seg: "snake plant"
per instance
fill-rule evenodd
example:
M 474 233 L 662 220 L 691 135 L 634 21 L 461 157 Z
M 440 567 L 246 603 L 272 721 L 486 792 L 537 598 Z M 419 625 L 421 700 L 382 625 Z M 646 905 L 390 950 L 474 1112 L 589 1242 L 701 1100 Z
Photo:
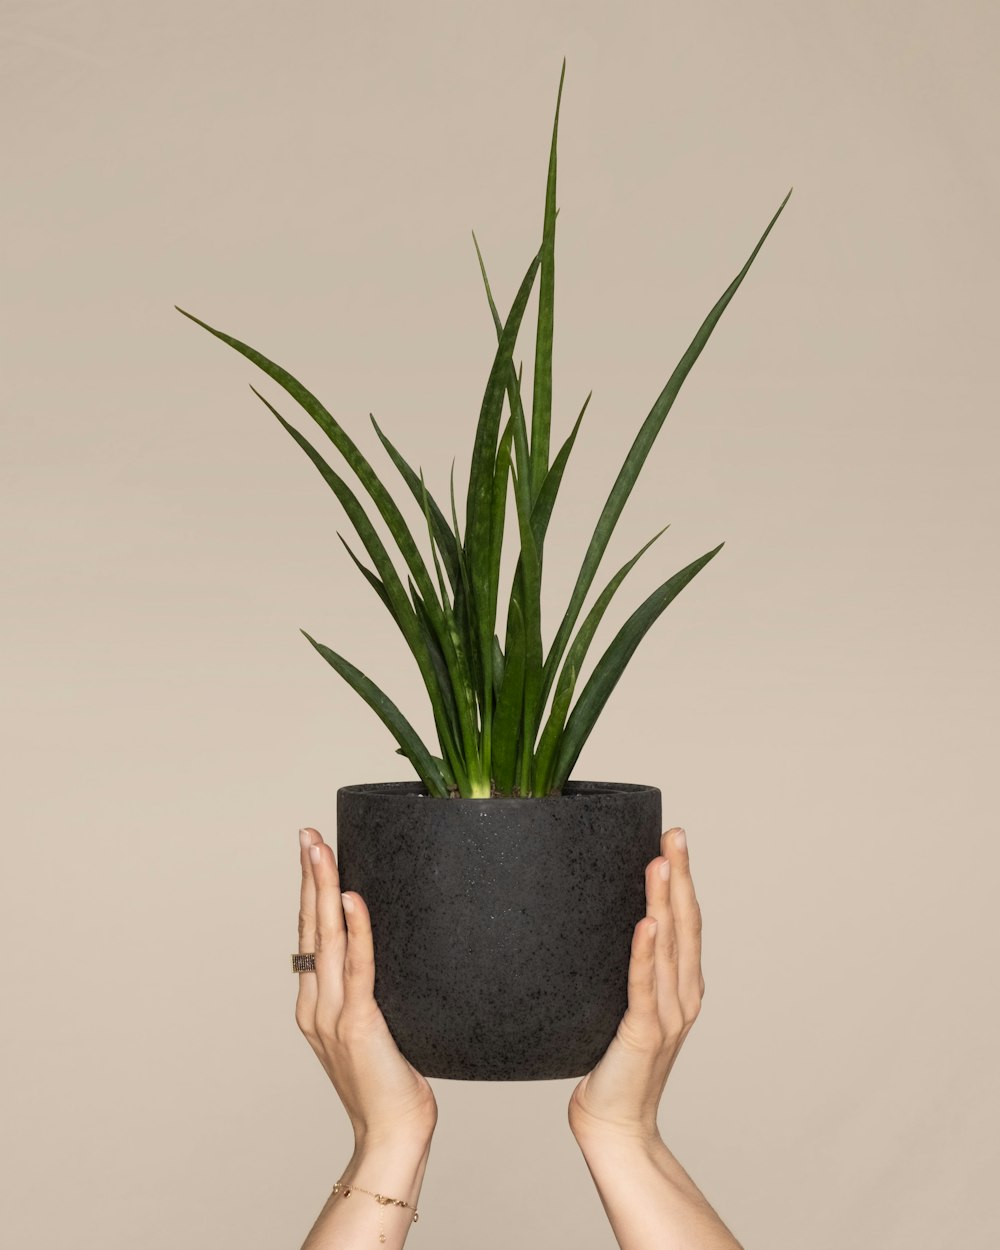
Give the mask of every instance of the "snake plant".
M 286 370 L 251 347 L 179 308 L 180 312 L 246 357 L 282 388 L 319 427 L 350 467 L 384 520 L 408 570 L 408 592 L 357 495 L 314 446 L 256 388 L 250 388 L 309 457 L 344 508 L 375 569 L 367 567 L 338 533 L 349 556 L 385 605 L 411 649 L 430 698 L 441 755 L 432 754 L 397 705 L 364 672 L 302 629 L 307 640 L 380 717 L 433 797 L 559 796 L 597 719 L 642 638 L 670 602 L 721 549 L 721 543 L 668 578 L 628 617 L 594 668 L 574 703 L 577 683 L 593 637 L 619 585 L 662 529 L 616 572 L 573 633 L 611 535 L 655 439 L 683 383 L 788 200 L 787 194 L 746 262 L 701 325 L 642 424 L 605 502 L 560 626 L 546 654 L 542 638 L 540 600 L 543 547 L 562 478 L 590 398 L 585 401 L 569 435 L 550 464 L 557 142 L 565 60 L 561 72 L 549 153 L 541 245 L 527 269 L 505 320 L 498 314 L 475 233 L 473 240 L 498 341 L 479 412 L 465 506 L 464 534 L 458 523 L 452 461 L 449 517 L 439 507 L 426 484 L 371 417 L 377 436 L 423 513 L 434 576 L 400 510 L 362 451 L 316 396 Z M 497 634 L 499 575 L 509 483 L 513 484 L 520 550 L 508 600 L 504 644 Z M 539 289 L 529 433 L 522 395 L 522 373 L 514 367 L 515 344 L 536 277 Z M 554 686 L 549 715 L 543 713 Z

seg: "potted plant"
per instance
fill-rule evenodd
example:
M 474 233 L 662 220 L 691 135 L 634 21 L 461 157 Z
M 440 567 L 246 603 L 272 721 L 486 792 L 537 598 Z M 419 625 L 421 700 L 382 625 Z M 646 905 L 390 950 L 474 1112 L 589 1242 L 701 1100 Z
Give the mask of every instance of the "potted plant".
M 314 446 L 254 387 L 254 392 L 309 457 L 343 506 L 375 569 L 366 566 L 339 534 L 345 549 L 406 638 L 430 698 L 440 754 L 432 753 L 399 707 L 361 669 L 302 630 L 309 642 L 383 721 L 419 780 L 346 785 L 337 791 L 337 853 L 343 889 L 359 891 L 370 907 L 376 955 L 376 998 L 401 1051 L 424 1075 L 456 1079 L 521 1080 L 577 1077 L 592 1069 L 610 1043 L 627 1005 L 626 983 L 632 930 L 644 912 L 644 866 L 658 852 L 662 795 L 652 784 L 570 780 L 582 747 L 640 641 L 671 601 L 721 549 L 721 543 L 668 578 L 629 616 L 576 692 L 591 642 L 621 582 L 662 529 L 610 578 L 578 628 L 577 622 L 618 518 L 677 393 L 789 198 L 784 199 L 747 261 L 703 322 L 639 430 L 600 514 L 563 619 L 547 652 L 543 644 L 539 605 L 543 550 L 558 491 L 590 396 L 555 457 L 550 459 L 557 143 L 564 61 L 551 140 L 541 241 L 505 319 L 496 307 L 477 241 L 476 250 L 498 341 L 478 416 L 462 527 L 459 522 L 452 465 L 448 514 L 438 504 L 424 481 L 371 417 L 380 441 L 420 508 L 433 566 L 424 559 L 403 514 L 359 447 L 315 395 L 286 370 L 243 342 L 178 309 L 262 369 L 315 422 L 354 472 L 388 528 L 408 571 L 406 588 L 357 495 Z M 520 552 L 509 595 L 502 644 L 498 632 L 499 572 L 509 486 L 513 489 Z M 536 278 L 539 294 L 529 423 L 513 350 Z

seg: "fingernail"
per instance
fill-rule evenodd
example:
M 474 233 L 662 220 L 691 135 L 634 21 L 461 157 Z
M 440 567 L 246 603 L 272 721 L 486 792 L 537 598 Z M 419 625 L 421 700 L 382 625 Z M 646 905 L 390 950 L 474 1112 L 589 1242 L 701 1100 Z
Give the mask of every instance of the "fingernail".
M 312 845 L 309 849 L 310 858 L 315 865 L 320 862 L 320 847 L 317 845 Z
M 308 848 L 311 843 L 311 837 L 308 830 L 302 827 L 299 832 L 300 843 L 303 849 Z
M 675 845 L 682 850 L 686 849 L 687 842 L 686 841 L 686 834 L 684 829 L 679 829 L 675 835 Z
M 354 900 L 346 892 L 341 894 L 344 911 L 349 914 L 353 912 L 355 907 Z
M 659 874 L 663 880 L 668 880 L 670 873 L 670 864 L 669 860 L 664 860 L 659 867 Z

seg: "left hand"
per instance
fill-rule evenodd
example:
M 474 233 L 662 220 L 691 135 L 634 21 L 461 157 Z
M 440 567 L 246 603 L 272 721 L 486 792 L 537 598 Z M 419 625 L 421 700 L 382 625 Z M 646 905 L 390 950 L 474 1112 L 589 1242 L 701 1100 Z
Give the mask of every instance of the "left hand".
M 315 972 L 300 972 L 295 1018 L 328 1075 L 346 1109 L 359 1143 L 375 1144 L 407 1136 L 430 1139 L 437 1121 L 437 1102 L 428 1081 L 401 1054 L 374 996 L 374 954 L 370 914 L 362 897 L 354 891 L 341 895 L 338 869 L 333 852 L 314 829 L 300 830 L 302 879 L 299 924 L 299 953 L 315 952 Z

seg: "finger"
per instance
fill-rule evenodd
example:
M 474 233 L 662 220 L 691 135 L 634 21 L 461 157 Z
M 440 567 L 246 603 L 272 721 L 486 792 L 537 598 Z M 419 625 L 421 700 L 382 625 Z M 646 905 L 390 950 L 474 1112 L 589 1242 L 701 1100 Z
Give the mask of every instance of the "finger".
M 343 910 L 347 920 L 347 945 L 344 966 L 344 1011 L 370 1007 L 374 1000 L 375 967 L 373 937 L 369 910 L 362 897 L 353 891 L 343 894 Z
M 316 914 L 316 891 L 308 849 L 316 835 L 308 827 L 299 830 L 301 880 L 298 928 L 298 950 L 300 954 L 315 952 Z M 300 972 L 295 1016 L 300 1027 L 305 1033 L 314 1029 L 317 994 L 317 978 L 314 972 Z
M 678 991 L 678 947 L 675 916 L 670 901 L 671 862 L 663 855 L 648 864 L 646 875 L 647 909 L 659 919 L 655 944 L 659 1015 L 667 1034 L 675 1034 L 684 1022 Z
M 672 830 L 667 853 L 671 864 L 669 887 L 670 905 L 674 918 L 678 950 L 678 993 L 685 1020 L 691 1020 L 698 1014 L 703 990 L 701 963 L 702 943 L 702 918 L 692 879 L 686 833 L 683 829 Z
M 627 989 L 628 1012 L 641 1022 L 655 1020 L 657 1016 L 657 989 L 655 950 L 654 943 L 658 924 L 648 915 L 637 923 L 633 931 Z
M 658 856 L 646 866 L 646 901 L 647 913 L 655 917 L 658 923 L 654 943 L 658 992 L 657 999 L 661 1015 L 670 1010 L 680 1010 L 677 1001 L 677 957 L 675 923 L 670 903 L 669 884 L 670 862 L 665 856 Z
M 343 969 L 346 934 L 340 897 L 339 874 L 331 848 L 317 836 L 319 840 L 310 847 L 310 855 L 313 874 L 316 885 L 316 934 L 317 1026 L 324 1035 L 333 1027 L 343 1002 Z

